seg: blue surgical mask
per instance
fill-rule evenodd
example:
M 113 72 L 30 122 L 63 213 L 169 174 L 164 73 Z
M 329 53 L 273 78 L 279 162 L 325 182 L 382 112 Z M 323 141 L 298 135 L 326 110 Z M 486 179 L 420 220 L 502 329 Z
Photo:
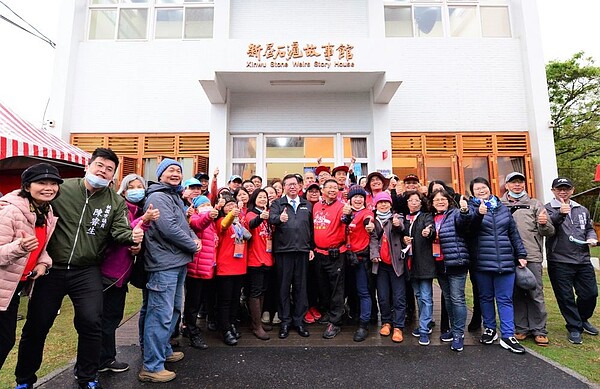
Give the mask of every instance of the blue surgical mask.
M 110 181 L 97 176 L 90 173 L 91 172 L 86 172 L 85 178 L 87 181 L 93 188 L 98 189 L 108 187 Z
M 137 203 L 144 199 L 145 195 L 145 189 L 128 189 L 126 193 L 126 198 L 129 202 L 133 203 Z
M 522 191 L 521 193 L 517 194 L 509 190 L 508 192 L 511 197 L 518 199 L 522 197 L 526 194 L 526 191 Z

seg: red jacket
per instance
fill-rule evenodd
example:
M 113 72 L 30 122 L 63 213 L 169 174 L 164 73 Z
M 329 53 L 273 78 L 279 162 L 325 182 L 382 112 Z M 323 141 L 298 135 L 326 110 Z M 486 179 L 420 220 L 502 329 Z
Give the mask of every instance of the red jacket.
M 246 274 L 247 268 L 247 243 L 242 241 L 244 247 L 241 258 L 234 257 L 235 245 L 235 239 L 236 232 L 233 224 L 234 218 L 231 212 L 228 215 L 217 220 L 216 224 L 219 236 L 219 243 L 217 251 L 216 267 L 217 271 L 217 275 L 221 276 L 238 275 Z M 241 221 L 239 223 L 243 225 Z
M 314 240 L 316 248 L 315 251 L 322 254 L 327 255 L 327 249 L 334 248 L 340 248 L 341 253 L 346 251 L 345 242 L 345 226 L 342 222 L 343 212 L 343 203 L 337 200 L 332 203 L 328 204 L 324 201 L 317 203 L 313 206 Z
M 353 252 L 360 252 L 368 248 L 370 243 L 370 234 L 366 231 L 365 224 L 369 218 L 372 221 L 374 221 L 374 214 L 370 209 L 364 208 L 358 211 L 353 211 L 353 213 L 344 217 L 344 221 L 348 226 L 348 235 L 347 240 L 350 246 L 350 250 Z
M 190 219 L 190 226 L 202 243 L 202 248 L 194 256 L 193 261 L 187 264 L 187 276 L 194 278 L 209 279 L 213 278 L 216 264 L 217 249 L 218 237 L 214 220 L 210 216 L 208 211 L 193 214 Z
M 248 243 L 248 266 L 255 267 L 259 267 L 263 265 L 268 266 L 273 266 L 273 259 L 272 252 L 267 252 L 267 240 L 272 240 L 272 231 L 268 221 L 260 218 L 259 210 L 253 209 L 247 212 L 246 216 L 252 237 Z

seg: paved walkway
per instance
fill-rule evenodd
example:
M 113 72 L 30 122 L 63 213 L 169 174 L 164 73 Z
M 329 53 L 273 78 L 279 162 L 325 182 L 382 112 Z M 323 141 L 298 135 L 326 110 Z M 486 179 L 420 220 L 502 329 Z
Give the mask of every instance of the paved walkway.
M 117 332 L 118 359 L 130 363 L 131 369 L 123 374 L 103 373 L 100 378 L 105 389 L 118 388 L 225 388 L 330 387 L 359 388 L 392 387 L 434 388 L 443 387 L 480 388 L 600 388 L 587 382 L 581 377 L 544 359 L 531 350 L 525 355 L 512 354 L 497 345 L 485 346 L 478 343 L 480 333 L 467 333 L 465 339 L 465 349 L 461 354 L 450 351 L 449 344 L 439 341 L 439 325 L 434 328 L 431 345 L 426 347 L 419 346 L 417 338 L 411 336 L 409 326 L 405 331 L 405 341 L 395 345 L 389 337 L 380 337 L 377 326 L 371 325 L 369 338 L 360 344 L 352 341 L 355 326 L 346 326 L 334 340 L 325 340 L 321 336 L 325 326 L 317 324 L 308 325 L 312 336 L 304 339 L 293 331 L 286 340 L 277 339 L 277 328 L 271 332 L 272 339 L 264 342 L 255 338 L 247 327 L 242 328 L 242 338 L 236 347 L 225 346 L 216 332 L 204 331 L 209 349 L 200 351 L 189 347 L 187 340 L 181 339 L 181 349 L 185 354 L 184 360 L 166 367 L 178 373 L 176 380 L 165 384 L 140 383 L 136 378 L 142 363 L 138 341 L 137 314 L 121 326 Z M 40 388 L 77 388 L 70 365 L 62 371 L 40 380 Z M 434 317 L 439 321 L 439 289 L 436 289 Z

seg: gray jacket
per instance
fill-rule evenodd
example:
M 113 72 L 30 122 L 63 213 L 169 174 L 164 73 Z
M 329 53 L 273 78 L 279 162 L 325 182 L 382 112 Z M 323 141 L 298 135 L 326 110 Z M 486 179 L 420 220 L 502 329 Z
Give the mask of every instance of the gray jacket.
M 536 199 L 532 199 L 526 194 L 519 199 L 508 198 L 508 191 L 501 198 L 502 203 L 511 211 L 527 253 L 527 262 L 543 262 L 543 237 L 547 238 L 555 234 L 555 229 L 550 219 L 550 215 L 548 212 L 548 222 L 544 225 L 538 224 L 537 219 L 544 208 L 544 205 Z
M 585 241 L 588 239 L 597 239 L 589 212 L 585 207 L 570 199 L 571 210 L 570 214 L 566 215 L 559 213 L 560 203 L 555 199 L 544 206 L 556 230 L 554 235 L 548 239 L 546 247 L 547 251 L 547 260 L 557 262 L 575 264 L 586 264 L 590 263 L 590 252 L 588 244 L 579 244 L 570 240 L 570 238 Z
M 190 228 L 185 214 L 183 201 L 177 192 L 177 188 L 163 183 L 153 183 L 148 190 L 148 196 L 145 203 L 144 212 L 152 204 L 154 208 L 160 210 L 160 217 L 151 224 L 144 237 L 145 251 L 145 271 L 157 271 L 166 270 L 186 265 L 191 262 L 196 251 L 195 234 Z

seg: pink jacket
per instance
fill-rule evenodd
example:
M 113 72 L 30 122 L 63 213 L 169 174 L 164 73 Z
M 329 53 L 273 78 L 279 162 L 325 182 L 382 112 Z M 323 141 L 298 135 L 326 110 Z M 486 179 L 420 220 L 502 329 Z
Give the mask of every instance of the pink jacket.
M 190 226 L 202 243 L 202 247 L 200 251 L 196 253 L 192 262 L 188 263 L 187 268 L 187 275 L 192 278 L 211 279 L 214 275 L 214 271 L 216 264 L 216 249 L 218 238 L 214 220 L 210 217 L 209 212 L 203 212 L 194 214 L 190 217 Z
M 19 189 L 0 197 L 0 311 L 6 311 L 22 275 L 30 253 L 20 248 L 20 240 L 23 232 L 28 236 L 35 235 L 35 213 L 30 211 L 29 200 L 18 195 Z M 44 246 L 37 263 L 45 263 L 49 269 L 52 265 L 52 261 L 46 250 L 47 243 L 54 231 L 58 218 L 54 216 L 51 208 L 47 218 L 47 242 L 41 242 Z

